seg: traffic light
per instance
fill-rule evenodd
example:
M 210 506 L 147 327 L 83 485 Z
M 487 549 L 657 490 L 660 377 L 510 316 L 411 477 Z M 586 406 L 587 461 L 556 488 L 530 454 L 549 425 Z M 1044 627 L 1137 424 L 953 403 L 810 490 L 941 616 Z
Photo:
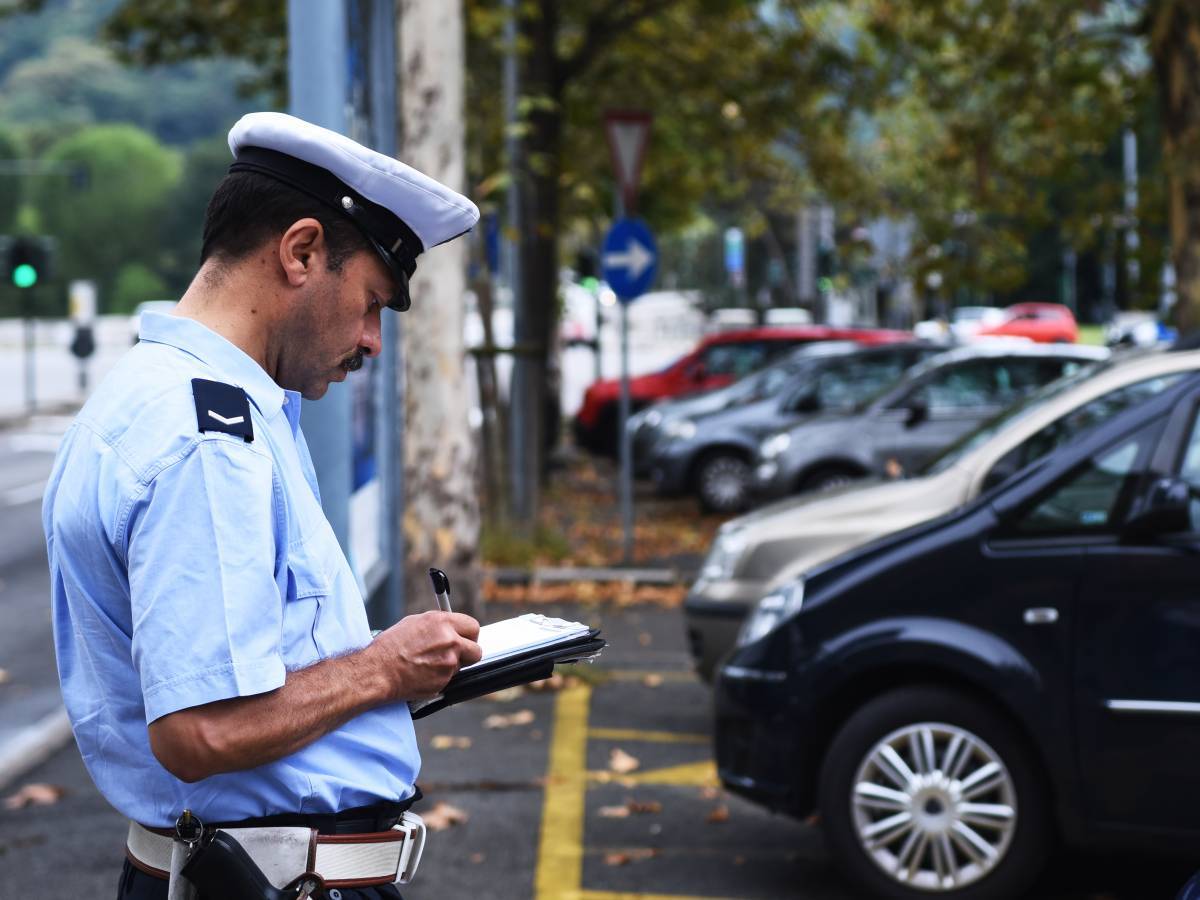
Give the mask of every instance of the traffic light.
M 22 290 L 32 288 L 40 281 L 46 280 L 49 276 L 50 252 L 48 243 L 45 238 L 19 237 L 13 240 L 9 246 L 5 268 L 9 283 L 15 287 Z

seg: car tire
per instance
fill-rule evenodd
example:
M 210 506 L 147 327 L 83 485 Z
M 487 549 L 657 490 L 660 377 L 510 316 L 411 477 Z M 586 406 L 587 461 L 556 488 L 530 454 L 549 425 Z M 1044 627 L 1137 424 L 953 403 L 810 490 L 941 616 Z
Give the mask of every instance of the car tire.
M 844 873 L 871 896 L 896 900 L 942 897 L 958 900 L 995 900 L 1023 896 L 1046 862 L 1054 836 L 1050 814 L 1049 793 L 1040 767 L 1017 728 L 995 709 L 965 693 L 938 687 L 916 686 L 891 691 L 867 703 L 843 724 L 828 749 L 820 775 L 818 797 L 827 845 Z M 916 753 L 929 743 L 933 748 L 922 764 Z M 879 826 L 890 818 L 892 826 Z
M 752 470 L 750 464 L 739 456 L 729 453 L 714 453 L 705 457 L 696 468 L 695 479 L 696 490 L 703 511 L 727 514 L 741 511 L 746 507 L 749 497 Z
M 801 482 L 800 492 L 804 493 L 825 491 L 844 486 L 862 477 L 861 473 L 846 466 L 825 466 L 814 471 L 805 476 Z

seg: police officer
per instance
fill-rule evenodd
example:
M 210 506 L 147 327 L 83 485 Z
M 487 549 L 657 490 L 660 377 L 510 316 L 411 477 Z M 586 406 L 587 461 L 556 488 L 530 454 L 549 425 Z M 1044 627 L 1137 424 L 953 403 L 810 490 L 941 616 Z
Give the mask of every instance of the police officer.
M 196 880 L 207 898 L 233 895 L 211 879 L 239 874 L 220 861 L 231 835 L 279 896 L 398 897 L 393 883 L 415 867 L 423 835 L 406 807 L 415 798 L 419 756 L 406 700 L 434 697 L 460 666 L 479 660 L 477 621 L 444 611 L 411 615 L 371 640 L 360 591 L 319 502 L 317 481 L 299 423 L 301 398 L 314 400 L 380 350 L 381 310 L 409 308 L 408 282 L 420 252 L 471 230 L 479 215 L 472 202 L 421 173 L 330 131 L 279 113 L 254 113 L 238 122 L 228 136 L 235 161 L 212 197 L 205 216 L 201 267 L 172 315 L 146 315 L 137 345 L 122 359 L 81 411 L 64 439 L 46 492 L 43 514 L 52 580 L 55 638 L 63 696 L 86 768 L 107 800 L 132 821 L 120 897 L 194 897 Z

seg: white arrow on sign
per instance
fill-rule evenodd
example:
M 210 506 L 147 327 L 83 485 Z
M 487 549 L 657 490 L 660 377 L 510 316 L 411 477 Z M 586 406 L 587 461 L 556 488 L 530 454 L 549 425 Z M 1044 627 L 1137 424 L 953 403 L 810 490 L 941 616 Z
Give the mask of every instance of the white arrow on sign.
M 647 268 L 654 263 L 655 256 L 643 244 L 634 238 L 629 238 L 625 252 L 608 252 L 603 255 L 603 264 L 606 268 L 625 269 L 630 279 L 636 281 Z

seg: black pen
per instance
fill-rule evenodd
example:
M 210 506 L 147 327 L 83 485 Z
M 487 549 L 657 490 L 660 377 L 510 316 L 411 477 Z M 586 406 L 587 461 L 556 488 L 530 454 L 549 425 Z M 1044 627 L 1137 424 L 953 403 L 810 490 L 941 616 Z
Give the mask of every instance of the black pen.
M 449 596 L 450 588 L 448 578 L 444 572 L 440 569 L 430 567 L 429 574 L 438 607 L 441 611 L 452 612 Z

